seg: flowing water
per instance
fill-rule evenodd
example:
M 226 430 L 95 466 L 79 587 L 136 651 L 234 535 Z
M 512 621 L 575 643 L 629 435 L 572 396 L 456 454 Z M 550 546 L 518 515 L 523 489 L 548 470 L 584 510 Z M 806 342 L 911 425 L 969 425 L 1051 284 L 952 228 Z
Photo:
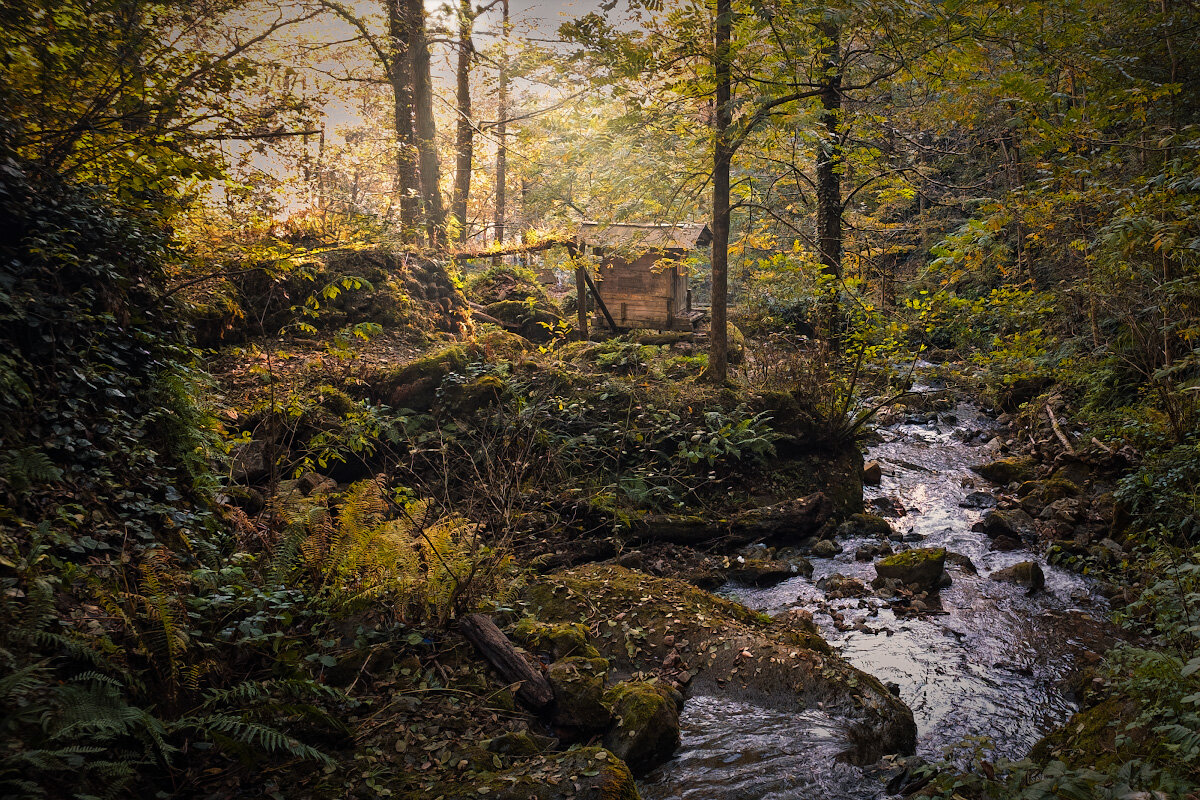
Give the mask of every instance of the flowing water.
M 1044 564 L 1046 589 L 1030 596 L 1020 587 L 988 579 L 991 572 L 1037 556 L 1027 551 L 1000 552 L 988 550 L 989 539 L 970 529 L 985 511 L 969 507 L 989 485 L 968 469 L 995 456 L 988 448 L 964 444 L 964 433 L 992 425 L 975 407 L 963 404 L 930 423 L 902 423 L 883 428 L 867 455 L 883 465 L 882 485 L 867 488 L 866 500 L 897 498 L 905 513 L 890 522 L 909 547 L 942 547 L 971 559 L 979 574 L 947 562 L 953 585 L 941 591 L 941 611 L 899 617 L 879 598 L 829 600 L 816 583 L 834 572 L 869 583 L 875 575 L 872 562 L 855 562 L 855 549 L 876 539 L 843 540 L 843 554 L 831 559 L 815 559 L 812 579 L 796 578 L 766 589 L 729 585 L 721 591 L 750 607 L 773 614 L 795 606 L 811 610 L 826 639 L 853 665 L 899 687 L 899 696 L 913 711 L 918 727 L 917 754 L 934 761 L 956 746 L 959 757 L 985 741 L 993 756 L 1022 758 L 1042 735 L 1065 721 L 1076 709 L 1064 682 L 1079 654 L 1096 649 L 1106 636 L 1106 606 L 1082 577 Z M 820 712 L 788 713 L 716 696 L 694 696 L 687 701 L 681 717 L 683 744 L 673 760 L 651 774 L 639 787 L 645 800 L 672 798 L 711 800 L 886 798 L 883 780 L 834 758 L 846 746 L 837 721 Z

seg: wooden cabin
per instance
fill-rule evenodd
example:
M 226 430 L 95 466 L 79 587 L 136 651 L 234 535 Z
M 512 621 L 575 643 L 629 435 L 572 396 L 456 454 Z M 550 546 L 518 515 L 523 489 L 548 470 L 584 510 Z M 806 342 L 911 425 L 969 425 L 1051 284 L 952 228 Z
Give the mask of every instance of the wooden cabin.
M 708 226 L 703 224 L 606 224 L 587 222 L 581 226 L 578 243 L 600 259 L 594 275 L 599 297 L 618 327 L 690 331 L 700 314 L 692 309 L 686 266 L 682 262 L 695 250 L 711 243 L 712 237 Z

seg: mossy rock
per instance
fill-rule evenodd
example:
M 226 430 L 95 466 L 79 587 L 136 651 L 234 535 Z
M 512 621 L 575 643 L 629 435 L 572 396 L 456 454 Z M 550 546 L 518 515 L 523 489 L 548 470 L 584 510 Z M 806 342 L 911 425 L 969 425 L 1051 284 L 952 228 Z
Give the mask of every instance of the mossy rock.
M 602 658 L 600 652 L 588 642 L 588 628 L 580 622 L 547 623 L 526 617 L 518 623 L 513 632 L 513 637 L 530 651 L 551 654 L 555 661 L 574 656 L 592 659 Z
M 438 389 L 449 374 L 465 372 L 467 365 L 480 356 L 478 348 L 459 345 L 453 345 L 424 356 L 408 364 L 376 375 L 368 380 L 373 395 L 392 407 L 426 411 L 432 409 L 436 402 Z
M 1111 697 L 1099 704 L 1078 712 L 1062 727 L 1050 733 L 1035 745 L 1029 757 L 1043 764 L 1053 759 L 1062 761 L 1072 767 L 1085 766 L 1100 770 L 1108 770 L 1125 760 L 1121 753 L 1129 753 L 1134 749 L 1128 745 L 1120 750 L 1115 746 L 1115 736 L 1120 731 L 1133 742 L 1144 742 L 1147 736 L 1144 728 L 1127 729 L 1125 723 L 1137 715 L 1137 709 L 1132 702 Z
M 1001 485 L 1005 485 L 1015 482 L 1022 482 L 1031 479 L 1036 462 L 1031 456 L 1017 456 L 999 459 L 970 468 L 985 479 Z
M 519 335 L 506 330 L 490 326 L 489 328 L 477 334 L 474 341 L 477 346 L 482 349 L 485 359 L 490 362 L 496 362 L 514 359 L 527 353 L 534 349 L 533 344 L 527 339 Z
M 897 580 L 904 584 L 920 591 L 932 592 L 937 590 L 943 579 L 947 551 L 943 548 L 914 548 L 884 558 L 874 564 L 878 577 L 885 580 Z
M 580 657 L 576 656 L 553 662 L 547 669 L 547 679 L 553 689 L 555 701 L 553 722 L 557 725 L 587 731 L 601 730 L 607 727 L 613 718 L 609 710 L 603 701 L 605 679 L 608 672 L 608 663 L 605 659 Z
M 844 537 L 856 536 L 886 539 L 892 534 L 892 529 L 887 520 L 880 516 L 868 513 L 853 514 L 838 527 L 837 534 Z
M 508 385 L 500 378 L 494 375 L 485 375 L 466 383 L 460 384 L 453 384 L 443 387 L 439 406 L 455 416 L 468 415 L 483 408 L 496 405 L 509 393 Z
M 995 539 L 1005 536 L 1016 540 L 1031 539 L 1036 535 L 1036 528 L 1033 518 L 1021 508 L 1013 509 L 994 509 L 986 513 L 982 521 L 983 532 L 990 538 Z
M 593 642 L 617 669 L 627 673 L 660 671 L 671 653 L 683 663 L 680 680 L 770 707 L 791 710 L 821 707 L 841 721 L 850 745 L 844 757 L 856 764 L 871 763 L 885 753 L 910 752 L 915 745 L 916 727 L 910 710 L 873 677 L 854 668 L 832 650 L 812 624 L 799 624 L 790 617 L 776 620 L 678 580 L 655 577 L 607 564 L 596 564 L 547 575 L 527 587 L 523 598 L 531 614 L 544 621 L 574 622 L 582 618 L 596 621 L 599 631 Z
M 1017 493 L 1022 499 L 1022 506 L 1031 513 L 1035 513 L 1042 507 L 1056 501 L 1081 495 L 1082 491 L 1078 484 L 1064 478 L 1056 478 L 1052 477 L 1048 479 L 1025 481 L 1020 486 Z
M 612 710 L 614 723 L 603 739 L 607 748 L 626 762 L 635 776 L 643 775 L 668 760 L 680 744 L 679 710 L 682 704 L 682 696 L 676 691 L 660 684 L 644 682 L 623 682 L 604 692 L 604 701 Z

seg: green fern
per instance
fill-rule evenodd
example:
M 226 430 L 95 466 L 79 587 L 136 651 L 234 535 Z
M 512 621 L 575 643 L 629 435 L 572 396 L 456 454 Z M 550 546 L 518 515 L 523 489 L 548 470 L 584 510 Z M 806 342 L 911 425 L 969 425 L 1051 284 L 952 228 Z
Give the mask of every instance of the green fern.
M 25 491 L 37 484 L 57 481 L 62 479 L 64 473 L 43 453 L 33 445 L 18 449 L 12 449 L 0 452 L 0 479 L 6 482 L 17 492 Z

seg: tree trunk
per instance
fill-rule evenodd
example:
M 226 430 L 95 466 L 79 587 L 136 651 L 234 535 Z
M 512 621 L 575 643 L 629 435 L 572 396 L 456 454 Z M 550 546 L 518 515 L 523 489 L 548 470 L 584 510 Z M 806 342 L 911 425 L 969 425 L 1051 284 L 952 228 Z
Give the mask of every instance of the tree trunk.
M 497 132 L 498 142 L 495 169 L 496 173 L 494 231 L 496 243 L 504 242 L 505 231 L 506 177 L 506 167 L 507 149 L 506 142 L 508 107 L 507 45 L 510 28 L 509 17 L 509 0 L 502 0 L 503 32 L 502 49 L 499 66 L 498 107 L 498 119 Z
M 406 237 L 416 224 L 418 207 L 418 195 L 417 164 L 413 145 L 412 82 L 409 53 L 411 40 L 404 0 L 390 0 L 387 5 L 391 49 L 391 62 L 387 65 L 388 77 L 394 92 L 394 123 L 396 138 L 396 154 L 395 158 L 396 174 L 394 190 L 399 199 L 401 227 Z
M 839 55 L 840 28 L 837 23 L 826 20 L 817 23 L 817 31 L 824 40 L 821 50 L 822 66 L 820 99 L 822 108 L 820 122 L 823 129 L 816 160 L 817 194 L 817 222 L 816 239 L 819 259 L 824 274 L 834 280 L 826 300 L 824 325 L 831 343 L 836 347 L 841 335 L 837 280 L 841 278 L 843 205 L 841 194 L 841 172 L 843 160 L 839 129 L 842 104 L 841 82 L 842 70 Z
M 422 0 L 405 0 L 408 11 L 407 15 L 410 26 L 410 57 L 413 83 L 412 100 L 416 145 L 419 163 L 419 181 L 426 225 L 430 244 L 436 246 L 444 244 L 446 231 L 446 214 L 440 191 L 440 169 L 436 146 L 436 125 L 433 110 L 433 99 L 429 45 L 425 29 L 425 12 Z
M 714 30 L 714 73 L 716 84 L 714 131 L 712 254 L 711 261 L 711 326 L 708 374 L 711 380 L 720 383 L 726 380 L 728 371 L 727 328 L 728 252 L 730 222 L 730 172 L 731 154 L 728 130 L 731 124 L 731 66 L 730 44 L 732 25 L 731 0 L 717 0 Z
M 459 45 L 456 68 L 456 97 L 457 111 L 456 140 L 456 167 L 451 212 L 458 227 L 457 241 L 465 242 L 468 236 L 467 223 L 467 211 L 472 174 L 473 158 L 473 134 L 469 78 L 474 49 L 472 39 L 472 30 L 474 19 L 470 0 L 461 0 L 459 12 Z
M 520 684 L 516 691 L 517 698 L 534 710 L 542 710 L 554 700 L 553 691 L 545 677 L 516 650 L 514 646 L 489 617 L 483 614 L 471 614 L 459 620 L 459 629 L 465 638 L 473 644 L 478 651 L 500 674 L 505 681 Z

